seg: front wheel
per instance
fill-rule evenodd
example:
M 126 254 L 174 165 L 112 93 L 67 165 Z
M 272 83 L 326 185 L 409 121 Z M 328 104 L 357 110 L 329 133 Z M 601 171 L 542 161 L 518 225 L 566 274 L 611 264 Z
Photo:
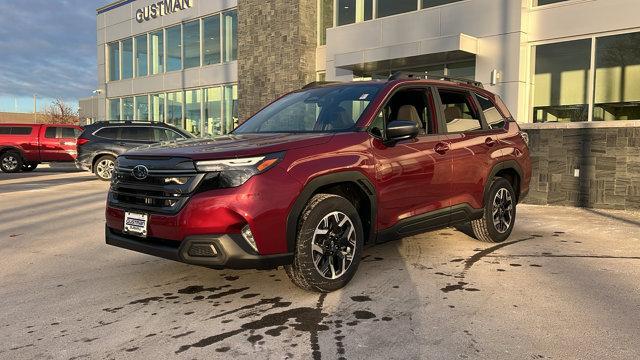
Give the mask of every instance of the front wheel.
M 0 156 L 0 168 L 3 172 L 8 173 L 16 173 L 22 171 L 23 160 L 19 152 L 13 151 L 7 151 Z
M 285 266 L 286 272 L 294 284 L 306 290 L 326 293 L 337 290 L 343 287 L 352 279 L 356 272 L 361 258 L 364 241 L 363 227 L 357 211 L 349 201 L 340 196 L 329 194 L 318 194 L 311 199 L 302 214 L 298 230 L 294 261 L 292 265 Z
M 516 196 L 513 188 L 510 182 L 503 178 L 498 177 L 494 179 L 489 190 L 485 196 L 485 205 L 483 217 L 471 222 L 471 226 L 474 234 L 477 239 L 485 242 L 494 243 L 499 243 L 505 241 L 510 235 L 514 227 L 516 214 Z
M 96 162 L 94 166 L 94 172 L 96 176 L 100 179 L 104 181 L 110 181 L 115 167 L 115 157 L 108 155 L 106 155 L 99 158 Z

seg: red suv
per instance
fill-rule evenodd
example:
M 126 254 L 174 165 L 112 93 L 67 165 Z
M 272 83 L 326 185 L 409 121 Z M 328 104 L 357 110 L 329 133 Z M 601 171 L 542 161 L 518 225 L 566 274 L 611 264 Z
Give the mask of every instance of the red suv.
M 109 195 L 106 213 L 106 242 L 112 245 L 181 262 L 215 268 L 271 268 L 282 265 L 294 283 L 307 290 L 329 292 L 345 286 L 357 271 L 364 246 L 468 222 L 479 241 L 500 242 L 508 238 L 514 226 L 517 203 L 528 193 L 531 171 L 526 136 L 519 128 L 502 101 L 477 83 L 452 79 L 440 80 L 422 79 L 407 75 L 395 75 L 388 81 L 341 83 L 315 83 L 281 98 L 261 110 L 227 136 L 146 146 L 126 153 L 118 157 Z

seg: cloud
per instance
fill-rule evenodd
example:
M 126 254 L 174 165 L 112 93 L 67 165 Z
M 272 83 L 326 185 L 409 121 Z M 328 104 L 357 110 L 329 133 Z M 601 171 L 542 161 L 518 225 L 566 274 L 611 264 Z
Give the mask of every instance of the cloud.
M 90 96 L 97 85 L 96 44 L 96 8 L 105 5 L 109 1 L 101 0 L 3 0 L 0 15 L 0 97 L 31 97 L 34 93 L 43 98 L 60 98 L 70 100 Z

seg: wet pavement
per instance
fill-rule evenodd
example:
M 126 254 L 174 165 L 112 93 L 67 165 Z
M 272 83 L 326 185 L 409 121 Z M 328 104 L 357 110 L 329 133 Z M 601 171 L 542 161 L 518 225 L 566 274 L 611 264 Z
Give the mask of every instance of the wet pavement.
M 556 207 L 519 206 L 516 229 L 508 241 L 497 245 L 478 242 L 456 229 L 449 228 L 366 249 L 358 274 L 346 289 L 325 295 L 304 292 L 291 284 L 283 271 L 218 271 L 181 264 L 104 245 L 104 202 L 108 185 L 83 172 L 58 173 L 55 169 L 39 169 L 34 174 L 0 175 L 0 359 L 147 359 L 151 358 L 330 359 L 635 359 L 640 352 L 640 214 Z

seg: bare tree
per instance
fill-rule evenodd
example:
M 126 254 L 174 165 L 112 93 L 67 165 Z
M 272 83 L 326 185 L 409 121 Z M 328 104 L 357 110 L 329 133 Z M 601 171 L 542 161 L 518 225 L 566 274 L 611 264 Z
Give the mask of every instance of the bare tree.
M 79 124 L 80 119 L 78 113 L 75 111 L 62 100 L 60 99 L 56 99 L 45 109 L 44 113 L 43 122 L 53 124 Z

